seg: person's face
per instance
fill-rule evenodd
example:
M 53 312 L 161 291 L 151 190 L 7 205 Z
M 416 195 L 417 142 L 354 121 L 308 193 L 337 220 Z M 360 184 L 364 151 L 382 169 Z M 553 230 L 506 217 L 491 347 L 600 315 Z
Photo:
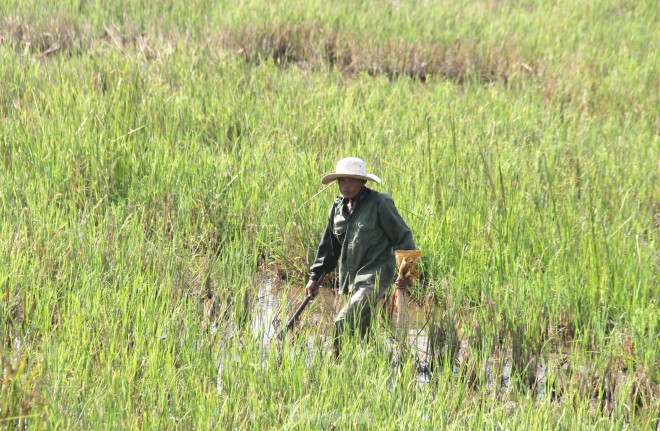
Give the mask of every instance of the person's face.
M 352 199 L 356 198 L 359 194 L 362 187 L 367 181 L 354 178 L 345 177 L 341 177 L 337 180 L 339 187 L 340 191 L 345 199 Z

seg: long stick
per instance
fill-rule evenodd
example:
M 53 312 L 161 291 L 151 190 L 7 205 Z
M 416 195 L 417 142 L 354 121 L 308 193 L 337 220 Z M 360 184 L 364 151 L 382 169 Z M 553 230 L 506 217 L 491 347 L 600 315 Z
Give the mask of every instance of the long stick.
M 289 216 L 289 220 L 292 220 L 303 207 L 313 199 L 319 195 L 327 189 L 332 186 L 334 182 L 332 182 L 319 191 L 298 207 L 294 213 L 290 218 Z
M 297 319 L 302 313 L 307 306 L 313 299 L 311 296 L 306 296 L 302 303 L 288 321 L 286 325 L 280 332 L 278 336 L 279 339 L 282 340 L 289 329 L 290 330 L 294 326 Z M 324 272 L 317 281 L 315 287 L 320 286 L 324 279 L 326 275 Z

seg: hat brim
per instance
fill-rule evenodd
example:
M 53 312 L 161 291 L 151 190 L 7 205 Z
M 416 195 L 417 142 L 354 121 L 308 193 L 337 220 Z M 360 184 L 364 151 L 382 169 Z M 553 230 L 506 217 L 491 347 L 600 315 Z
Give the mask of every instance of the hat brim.
M 322 184 L 328 184 L 342 177 L 347 178 L 354 178 L 368 181 L 372 181 L 377 183 L 381 183 L 381 179 L 377 176 L 372 174 L 363 175 L 347 174 L 331 173 L 333 174 L 327 174 L 323 176 L 321 180 Z

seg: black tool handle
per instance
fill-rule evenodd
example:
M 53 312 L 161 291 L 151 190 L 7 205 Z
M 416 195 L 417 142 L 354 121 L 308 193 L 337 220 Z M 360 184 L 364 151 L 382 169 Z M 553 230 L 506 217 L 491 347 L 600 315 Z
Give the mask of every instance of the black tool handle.
M 280 340 L 283 339 L 287 331 L 293 327 L 296 321 L 300 315 L 307 306 L 313 299 L 311 296 L 306 296 L 302 303 L 288 321 L 286 325 L 280 332 L 278 336 Z M 317 288 L 323 281 L 326 275 L 324 272 L 319 278 L 316 283 L 315 288 Z

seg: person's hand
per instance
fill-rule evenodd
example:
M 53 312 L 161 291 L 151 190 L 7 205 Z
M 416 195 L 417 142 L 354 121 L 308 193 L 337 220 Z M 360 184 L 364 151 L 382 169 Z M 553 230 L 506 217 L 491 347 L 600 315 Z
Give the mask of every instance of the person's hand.
M 394 284 L 397 289 L 408 290 L 412 284 L 412 279 L 410 278 L 406 278 L 399 276 L 398 276 Z
M 310 279 L 307 284 L 305 288 L 305 294 L 307 297 L 311 297 L 312 299 L 316 297 L 318 293 L 318 282 Z

